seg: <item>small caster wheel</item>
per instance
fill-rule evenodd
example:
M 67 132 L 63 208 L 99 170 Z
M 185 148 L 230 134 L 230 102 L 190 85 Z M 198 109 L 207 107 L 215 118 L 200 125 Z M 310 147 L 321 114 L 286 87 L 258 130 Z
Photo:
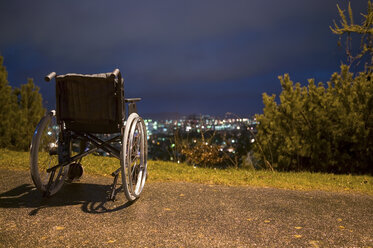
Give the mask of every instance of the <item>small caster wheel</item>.
M 75 180 L 79 180 L 82 177 L 83 173 L 83 168 L 81 164 L 79 163 L 74 163 L 70 165 L 68 173 L 68 179 L 71 181 Z

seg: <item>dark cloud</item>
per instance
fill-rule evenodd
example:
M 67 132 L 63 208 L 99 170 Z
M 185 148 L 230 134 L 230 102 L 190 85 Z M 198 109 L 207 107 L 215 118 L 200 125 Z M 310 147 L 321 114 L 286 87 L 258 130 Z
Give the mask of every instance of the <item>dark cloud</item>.
M 300 0 L 266 1 L 257 0 L 251 1 L 244 0 L 226 1 L 222 0 L 156 1 L 100 1 L 96 0 L 72 1 L 0 1 L 0 53 L 4 55 L 10 81 L 17 85 L 28 77 L 33 77 L 38 81 L 45 73 L 54 70 L 60 73 L 74 72 L 91 73 L 109 71 L 116 67 L 121 69 L 126 77 L 126 88 L 130 94 L 144 95 L 148 100 L 144 101 L 145 111 L 149 112 L 166 111 L 222 113 L 226 111 L 252 114 L 261 111 L 260 94 L 265 91 L 278 93 L 279 89 L 277 75 L 289 72 L 297 75 L 298 81 L 314 75 L 322 75 L 320 80 L 327 80 L 323 77 L 338 69 L 342 52 L 336 46 L 337 37 L 331 34 L 329 27 L 334 19 L 338 19 L 336 6 L 337 2 L 345 8 L 347 1 Z M 51 87 L 38 82 L 49 107 L 54 100 Z M 351 4 L 356 13 L 365 9 L 365 1 L 356 1 Z M 220 106 L 222 97 L 228 100 L 222 105 L 233 109 L 227 110 Z

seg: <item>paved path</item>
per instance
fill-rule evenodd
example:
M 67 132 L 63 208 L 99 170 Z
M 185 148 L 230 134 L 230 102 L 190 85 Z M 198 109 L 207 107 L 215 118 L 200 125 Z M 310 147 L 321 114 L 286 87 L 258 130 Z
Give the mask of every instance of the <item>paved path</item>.
M 127 204 L 122 193 L 118 194 L 118 201 L 107 203 L 106 198 L 111 178 L 87 176 L 78 183 L 65 185 L 59 193 L 51 198 L 45 199 L 34 189 L 28 173 L 0 170 L 0 247 L 373 247 L 373 196 L 322 192 L 317 191 L 307 192 L 262 188 L 215 186 L 186 183 L 147 183 L 141 198 L 132 205 Z

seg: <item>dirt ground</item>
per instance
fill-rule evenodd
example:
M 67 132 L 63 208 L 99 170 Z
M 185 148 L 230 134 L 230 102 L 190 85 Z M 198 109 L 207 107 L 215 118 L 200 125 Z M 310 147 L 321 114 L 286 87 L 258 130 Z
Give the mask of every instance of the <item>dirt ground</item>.
M 106 201 L 112 178 L 104 177 L 85 176 L 79 183 L 65 184 L 60 192 L 49 198 L 44 198 L 33 186 L 29 173 L 0 170 L 0 247 L 373 247 L 373 196 L 347 193 L 336 193 L 317 191 L 297 191 L 269 188 L 235 187 L 186 183 L 147 183 L 140 199 L 132 204 L 127 203 L 123 193 L 119 191 L 116 202 Z

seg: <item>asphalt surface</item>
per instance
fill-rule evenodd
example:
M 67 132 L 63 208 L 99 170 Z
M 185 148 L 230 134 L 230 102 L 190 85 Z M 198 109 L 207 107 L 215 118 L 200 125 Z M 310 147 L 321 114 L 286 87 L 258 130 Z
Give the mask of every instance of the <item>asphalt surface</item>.
M 85 176 L 80 182 L 65 185 L 59 193 L 49 198 L 43 198 L 33 185 L 29 173 L 0 170 L 0 247 L 373 247 L 373 196 L 355 194 L 314 191 L 297 191 L 268 188 L 234 187 L 185 183 L 147 183 L 140 199 L 129 205 L 121 191 L 117 196 L 117 202 L 106 201 L 112 178 Z

